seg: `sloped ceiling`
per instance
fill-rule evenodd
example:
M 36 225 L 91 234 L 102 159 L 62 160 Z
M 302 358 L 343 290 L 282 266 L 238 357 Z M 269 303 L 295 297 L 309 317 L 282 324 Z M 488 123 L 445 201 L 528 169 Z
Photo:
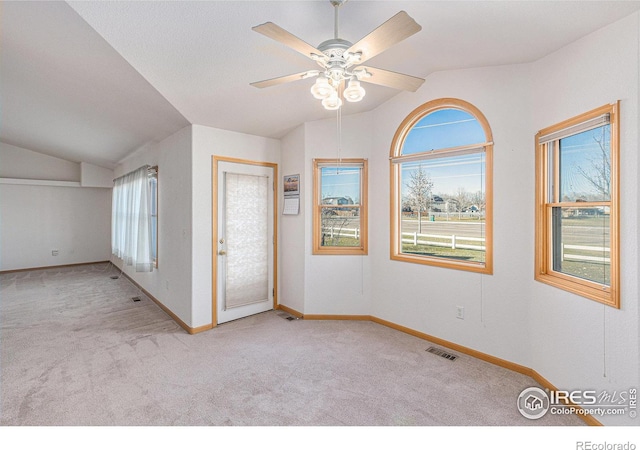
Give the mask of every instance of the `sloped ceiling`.
M 272 21 L 314 46 L 333 36 L 334 18 L 331 3 L 323 1 L 243 1 L 147 2 L 129 1 L 107 2 L 2 2 L 0 9 L 2 16 L 0 74 L 0 141 L 74 161 L 84 161 L 111 167 L 132 151 L 150 141 L 158 141 L 190 123 L 277 138 L 303 122 L 331 117 L 336 113 L 326 112 L 308 92 L 313 80 L 304 80 L 265 89 L 254 88 L 248 83 L 315 68 L 313 61 L 251 30 L 252 26 Z M 640 8 L 639 1 L 444 1 L 349 1 L 340 10 L 340 37 L 355 42 L 402 9 L 423 27 L 422 31 L 367 62 L 373 66 L 426 78 L 433 71 L 532 62 Z M 388 88 L 366 84 L 367 94 L 363 102 L 345 105 L 343 115 L 372 110 L 399 92 Z
M 0 6 L 2 15 L 0 69 L 0 141 L 71 161 L 87 162 L 111 168 L 119 160 L 145 142 L 165 137 L 189 124 L 182 114 L 172 105 L 114 49 L 64 2 L 3 2 Z

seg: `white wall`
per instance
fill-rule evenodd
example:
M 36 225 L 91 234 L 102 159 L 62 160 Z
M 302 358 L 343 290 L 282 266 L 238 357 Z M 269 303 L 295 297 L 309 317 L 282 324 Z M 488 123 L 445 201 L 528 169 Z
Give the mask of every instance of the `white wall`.
M 109 259 L 110 247 L 111 190 L 50 185 L 2 184 L 0 186 L 0 270 L 11 270 L 90 262 L 105 261 Z M 53 184 L 57 181 L 79 181 L 79 164 L 45 155 L 25 149 L 0 143 L 0 175 L 5 178 L 48 180 Z M 58 250 L 58 256 L 52 256 L 52 250 Z
M 280 164 L 280 141 L 266 138 L 197 125 L 193 125 L 193 157 L 191 166 L 192 176 L 192 204 L 193 216 L 191 232 L 192 236 L 192 320 L 191 327 L 198 327 L 212 324 L 212 250 L 213 246 L 212 233 L 212 159 L 213 155 Z M 278 205 L 281 205 L 282 191 L 281 180 L 279 179 Z M 282 175 L 279 170 L 278 177 Z
M 371 221 L 375 223 L 369 240 L 377 246 L 372 249 L 373 315 L 516 363 L 527 365 L 529 359 L 528 312 L 530 297 L 521 287 L 531 283 L 533 269 L 532 252 L 534 191 L 531 117 L 530 112 L 531 88 L 530 67 L 517 65 L 434 73 L 427 78 L 423 88 L 413 95 L 402 94 L 375 111 L 371 179 L 376 181 L 371 184 Z M 390 260 L 389 181 L 389 153 L 394 133 L 405 117 L 418 106 L 428 101 L 444 97 L 460 98 L 476 106 L 487 118 L 494 137 L 494 274 L 486 275 Z M 465 320 L 456 319 L 456 306 L 464 306 Z
M 313 181 L 313 158 L 339 158 L 336 128 L 336 118 L 305 123 L 304 172 L 305 185 L 301 194 L 304 198 L 304 215 L 306 232 L 304 269 L 305 273 L 305 297 L 303 314 L 366 315 L 370 313 L 371 277 L 369 255 L 312 255 Z M 342 131 L 340 157 L 345 158 L 362 158 L 369 159 L 372 148 L 372 126 L 370 114 L 364 114 L 353 116 L 342 116 Z M 370 184 L 377 182 L 369 176 L 369 207 L 378 200 L 372 193 Z M 375 227 L 371 218 L 376 216 L 369 212 L 369 228 Z M 369 235 L 369 249 L 379 244 L 373 242 Z
M 86 162 L 80 162 L 80 178 L 81 186 L 86 187 L 95 187 L 112 188 L 113 184 L 114 174 L 113 170 L 94 165 Z
M 282 141 L 282 163 L 281 170 L 282 176 L 300 174 L 300 211 L 298 215 L 280 215 L 280 226 L 281 236 L 279 244 L 281 256 L 280 272 L 281 284 L 279 303 L 294 309 L 300 313 L 304 312 L 305 294 L 305 247 L 307 243 L 307 236 L 305 222 L 307 216 L 306 211 L 305 193 L 312 188 L 312 180 L 306 172 L 305 153 L 305 126 L 301 125 L 287 135 Z
M 65 181 L 80 181 L 80 163 L 73 162 L 35 152 L 31 150 L 15 146 L 0 142 L 0 178 L 10 178 Z
M 9 185 L 4 184 L 0 186 L 0 271 L 102 261 L 109 261 L 110 249 L 110 231 L 111 191 L 105 189 L 49 186 Z M 58 256 L 52 256 L 52 250 L 58 250 Z
M 121 261 L 112 255 L 112 261 L 126 273 L 189 326 L 193 325 L 192 310 L 191 250 L 192 236 L 191 230 L 192 220 L 191 200 L 192 196 L 191 169 L 192 153 L 191 127 L 187 126 L 161 142 L 147 145 L 135 152 L 118 166 L 115 172 L 116 176 L 121 176 L 144 165 L 158 166 L 158 268 L 150 273 L 135 272 L 131 266 L 123 267 Z
M 640 12 L 586 37 L 539 61 L 533 66 L 536 82 L 533 106 L 534 128 L 540 129 L 605 104 L 621 100 L 621 140 L 620 144 L 621 164 L 621 308 L 618 310 L 554 288 L 540 283 L 532 283 L 531 324 L 530 336 L 532 353 L 531 366 L 559 387 L 619 391 L 640 386 L 638 359 L 640 352 L 639 343 L 638 274 L 639 270 L 638 213 L 640 206 L 638 200 L 639 144 L 640 72 Z M 632 420 L 627 416 L 610 416 L 601 418 L 604 424 L 637 425 L 637 420 Z

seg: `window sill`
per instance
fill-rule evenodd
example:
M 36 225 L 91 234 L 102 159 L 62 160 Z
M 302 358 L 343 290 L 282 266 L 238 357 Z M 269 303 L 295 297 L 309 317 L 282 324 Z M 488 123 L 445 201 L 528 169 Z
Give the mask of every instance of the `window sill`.
M 616 292 L 612 291 L 610 287 L 576 279 L 572 277 L 543 273 L 539 273 L 535 275 L 535 280 L 549 285 L 572 293 L 618 309 L 620 308 L 619 301 L 619 296 Z
M 359 256 L 368 255 L 368 251 L 363 248 L 323 248 L 321 249 L 314 249 L 312 253 L 314 255 L 352 255 Z
M 392 254 L 390 258 L 392 260 L 425 265 L 472 272 L 490 275 L 494 274 L 490 263 L 473 263 L 440 258 L 432 258 L 419 256 L 411 256 L 404 254 Z

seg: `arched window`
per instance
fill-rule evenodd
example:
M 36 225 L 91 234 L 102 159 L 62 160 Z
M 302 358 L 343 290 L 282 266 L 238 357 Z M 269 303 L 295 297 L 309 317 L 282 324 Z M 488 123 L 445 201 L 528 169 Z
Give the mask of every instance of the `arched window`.
M 415 109 L 402 123 L 395 134 L 390 152 L 391 170 L 391 259 L 492 274 L 492 160 L 493 140 L 491 130 L 483 114 L 472 105 L 462 100 L 447 98 L 429 102 Z

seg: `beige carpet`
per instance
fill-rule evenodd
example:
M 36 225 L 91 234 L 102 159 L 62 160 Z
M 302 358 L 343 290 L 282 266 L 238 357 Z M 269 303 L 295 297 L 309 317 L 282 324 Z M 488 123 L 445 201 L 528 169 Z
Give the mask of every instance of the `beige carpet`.
M 522 389 L 536 384 L 531 379 L 462 354 L 453 362 L 427 352 L 430 343 L 371 322 L 285 320 L 284 313 L 270 312 L 235 321 L 196 335 L 187 334 L 122 276 L 115 281 L 109 277 L 118 273 L 107 264 L 4 274 L 0 275 L 0 391 L 0 425 L 380 425 L 584 425 L 577 416 L 546 416 L 536 421 L 523 418 L 516 409 L 516 400 Z M 132 296 L 141 296 L 141 302 L 132 302 Z

